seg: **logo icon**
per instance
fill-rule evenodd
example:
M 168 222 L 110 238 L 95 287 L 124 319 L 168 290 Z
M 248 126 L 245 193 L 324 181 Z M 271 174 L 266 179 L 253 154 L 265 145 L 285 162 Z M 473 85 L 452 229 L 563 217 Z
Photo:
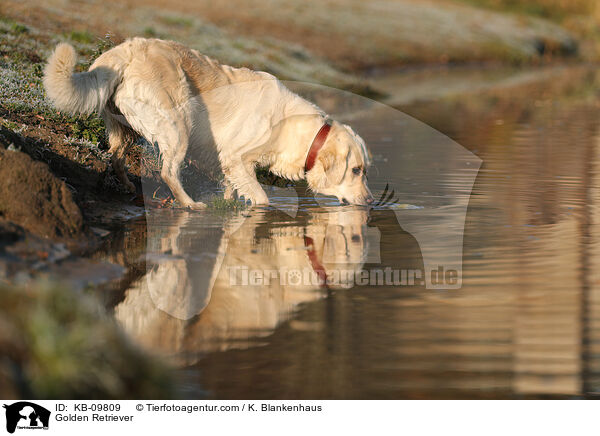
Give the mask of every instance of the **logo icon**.
M 22 401 L 7 405 L 2 405 L 6 410 L 6 428 L 9 433 L 14 433 L 16 429 L 48 429 L 51 412 L 43 407 L 31 402 Z

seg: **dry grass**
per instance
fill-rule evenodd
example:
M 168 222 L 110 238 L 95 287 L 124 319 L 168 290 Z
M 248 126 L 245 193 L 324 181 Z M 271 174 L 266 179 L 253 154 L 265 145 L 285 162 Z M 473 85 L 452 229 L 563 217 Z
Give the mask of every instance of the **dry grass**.
M 184 0 L 127 0 L 131 8 L 150 3 L 155 9 L 169 8 L 191 16 L 199 17 L 231 32 L 256 38 L 273 37 L 289 42 L 301 44 L 312 52 L 347 69 L 361 69 L 378 66 L 426 63 L 477 61 L 485 60 L 526 61 L 540 57 L 540 47 L 555 48 L 555 52 L 568 52 L 573 48 L 568 33 L 558 26 L 535 18 L 502 14 L 469 6 L 456 1 L 432 0 L 394 0 L 390 1 L 334 0 L 309 1 L 303 0 L 230 0 L 226 1 L 202 0 L 191 2 Z

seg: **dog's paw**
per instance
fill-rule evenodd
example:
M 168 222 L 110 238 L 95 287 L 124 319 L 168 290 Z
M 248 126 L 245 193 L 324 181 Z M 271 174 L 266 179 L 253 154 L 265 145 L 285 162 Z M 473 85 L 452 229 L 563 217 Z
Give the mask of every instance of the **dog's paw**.
M 267 205 L 269 204 L 269 200 L 266 194 L 262 193 L 262 195 L 259 195 L 253 196 L 249 199 L 251 204 L 256 206 L 261 205 Z
M 245 203 L 250 203 L 250 205 L 268 205 L 269 201 L 268 197 L 265 192 L 261 190 L 255 190 L 251 193 L 247 192 L 239 192 L 238 190 L 239 197 L 243 197 Z
M 207 208 L 207 206 L 205 203 L 201 202 L 195 202 L 191 203 L 186 205 L 186 206 L 188 209 L 195 210 L 203 210 Z

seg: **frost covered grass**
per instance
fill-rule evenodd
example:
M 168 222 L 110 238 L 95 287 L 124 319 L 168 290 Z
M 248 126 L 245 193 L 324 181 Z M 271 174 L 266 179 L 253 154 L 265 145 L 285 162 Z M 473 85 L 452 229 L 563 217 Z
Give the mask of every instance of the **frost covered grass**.
M 62 114 L 54 109 L 51 104 L 46 98 L 42 82 L 42 64 L 27 64 L 10 60 L 0 60 L 0 103 L 4 110 L 10 113 L 16 113 L 41 116 L 43 119 L 60 123 L 69 127 L 72 138 L 85 140 L 98 145 L 106 142 L 103 121 L 96 115 L 75 117 Z
M 51 109 L 50 105 L 45 99 L 41 81 L 42 75 L 42 68 L 41 59 L 37 53 L 43 48 L 30 34 L 30 29 L 11 20 L 1 19 L 0 24 L 0 79 L 0 103 L 10 110 L 17 111 L 32 109 L 40 111 L 47 111 Z
M 38 113 L 45 113 L 54 112 L 50 104 L 46 99 L 41 82 L 41 77 L 40 64 L 32 64 L 28 65 L 10 60 L 0 61 L 0 98 L 3 106 L 12 111 L 24 111 L 29 110 Z
M 96 145 L 105 144 L 105 130 L 101 119 L 95 115 L 75 117 L 57 112 L 46 98 L 42 82 L 44 62 L 56 43 L 67 40 L 73 44 L 82 56 L 82 61 L 78 67 L 79 71 L 86 69 L 91 61 L 111 45 L 108 39 L 95 39 L 92 44 L 90 34 L 71 32 L 65 35 L 46 35 L 36 29 L 5 19 L 0 19 L 0 108 L 6 113 L 30 116 L 36 116 L 41 120 L 51 121 L 68 128 L 70 137 L 76 140 L 83 140 Z

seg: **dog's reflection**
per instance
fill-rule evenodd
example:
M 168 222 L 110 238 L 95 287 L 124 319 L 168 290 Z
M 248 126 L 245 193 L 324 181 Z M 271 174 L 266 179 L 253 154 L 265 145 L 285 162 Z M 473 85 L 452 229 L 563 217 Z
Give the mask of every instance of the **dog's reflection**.
M 148 272 L 127 291 L 124 299 L 115 309 L 116 318 L 130 335 L 144 345 L 190 362 L 198 353 L 235 348 L 243 348 L 260 343 L 260 339 L 272 333 L 278 324 L 288 319 L 300 304 L 322 298 L 331 288 L 348 287 L 353 281 L 352 274 L 362 269 L 368 252 L 367 222 L 368 211 L 360 207 L 306 209 L 293 218 L 280 211 L 254 209 L 224 220 L 217 216 L 180 211 L 154 210 L 148 214 Z

